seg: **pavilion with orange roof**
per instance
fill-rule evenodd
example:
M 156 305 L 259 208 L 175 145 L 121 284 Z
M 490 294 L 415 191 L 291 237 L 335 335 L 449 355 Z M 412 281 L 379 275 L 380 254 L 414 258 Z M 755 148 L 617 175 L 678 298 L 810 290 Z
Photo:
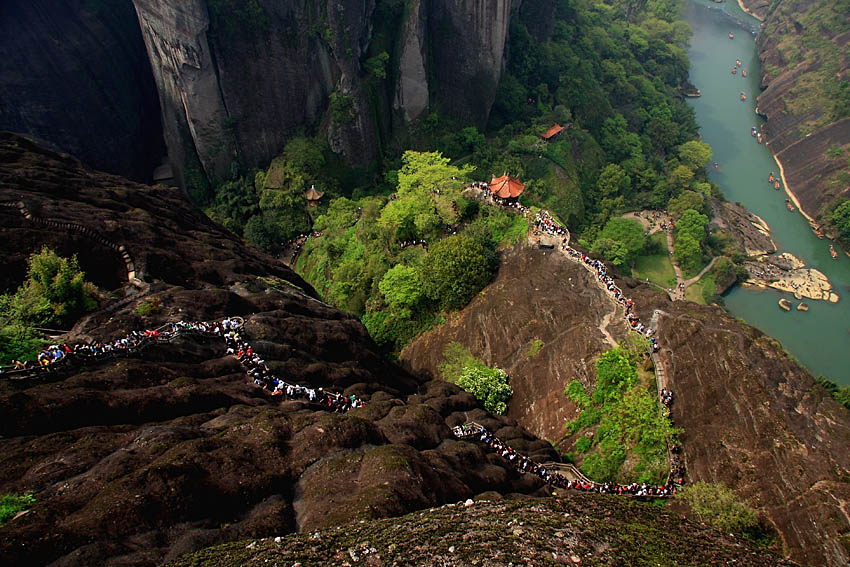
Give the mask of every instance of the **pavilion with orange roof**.
M 525 187 L 519 180 L 506 174 L 498 178 L 493 177 L 489 185 L 490 190 L 494 196 L 503 199 L 516 199 L 521 195 Z
M 562 126 L 556 123 L 546 131 L 541 136 L 546 142 L 551 141 L 557 138 L 564 130 L 567 126 Z

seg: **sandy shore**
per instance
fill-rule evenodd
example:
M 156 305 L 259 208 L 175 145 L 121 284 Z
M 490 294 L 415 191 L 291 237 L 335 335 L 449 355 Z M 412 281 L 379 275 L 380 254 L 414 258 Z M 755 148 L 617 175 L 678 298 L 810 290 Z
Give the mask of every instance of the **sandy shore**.
M 754 18 L 760 21 L 764 21 L 764 18 L 762 18 L 758 16 L 747 8 L 745 6 L 742 1 L 743 0 L 738 0 L 738 4 L 742 11 L 743 11 Z
M 789 186 L 785 175 L 783 165 L 776 155 L 771 152 L 776 163 L 777 163 L 785 192 L 793 203 L 798 211 L 807 219 L 812 226 L 816 226 L 814 219 L 805 212 L 801 206 L 799 201 L 795 195 L 794 195 Z

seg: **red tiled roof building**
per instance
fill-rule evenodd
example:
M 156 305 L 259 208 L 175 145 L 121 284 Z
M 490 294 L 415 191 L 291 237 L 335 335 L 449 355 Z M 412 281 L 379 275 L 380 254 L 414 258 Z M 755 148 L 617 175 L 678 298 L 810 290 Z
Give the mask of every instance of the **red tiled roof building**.
M 542 138 L 547 141 L 549 141 L 555 138 L 562 133 L 566 126 L 562 126 L 556 123 L 545 132 L 542 134 Z
M 490 182 L 489 187 L 493 195 L 502 199 L 517 198 L 524 190 L 525 186 L 520 181 L 505 174 L 501 177 L 494 177 Z

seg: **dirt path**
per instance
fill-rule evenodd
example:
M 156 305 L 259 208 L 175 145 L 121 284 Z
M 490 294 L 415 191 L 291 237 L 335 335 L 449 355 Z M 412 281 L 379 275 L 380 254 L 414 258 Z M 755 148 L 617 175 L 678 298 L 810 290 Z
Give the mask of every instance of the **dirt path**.
M 714 264 L 720 257 L 713 257 L 709 264 L 694 277 L 689 279 L 684 282 L 686 288 L 691 285 L 695 283 L 704 275 L 709 271 Z
M 600 331 L 605 337 L 606 341 L 613 347 L 617 347 L 617 342 L 610 333 L 607 328 L 611 321 L 613 317 L 617 316 L 617 311 L 616 306 L 613 311 L 606 313 L 602 319 L 598 327 Z

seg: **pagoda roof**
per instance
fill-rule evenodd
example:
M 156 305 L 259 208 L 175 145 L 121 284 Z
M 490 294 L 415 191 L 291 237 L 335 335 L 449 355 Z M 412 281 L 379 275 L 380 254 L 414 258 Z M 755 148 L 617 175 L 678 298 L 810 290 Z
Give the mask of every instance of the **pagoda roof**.
M 524 190 L 525 186 L 520 181 L 505 174 L 501 177 L 492 179 L 489 186 L 493 194 L 498 197 L 505 199 L 518 197 Z
M 314 185 L 311 185 L 310 189 L 307 190 L 305 194 L 307 200 L 312 201 L 316 201 L 320 199 L 324 196 L 324 192 L 317 190 Z
M 562 132 L 565 128 L 565 126 L 562 126 L 556 123 L 541 135 L 543 139 L 548 140 L 556 136 Z

